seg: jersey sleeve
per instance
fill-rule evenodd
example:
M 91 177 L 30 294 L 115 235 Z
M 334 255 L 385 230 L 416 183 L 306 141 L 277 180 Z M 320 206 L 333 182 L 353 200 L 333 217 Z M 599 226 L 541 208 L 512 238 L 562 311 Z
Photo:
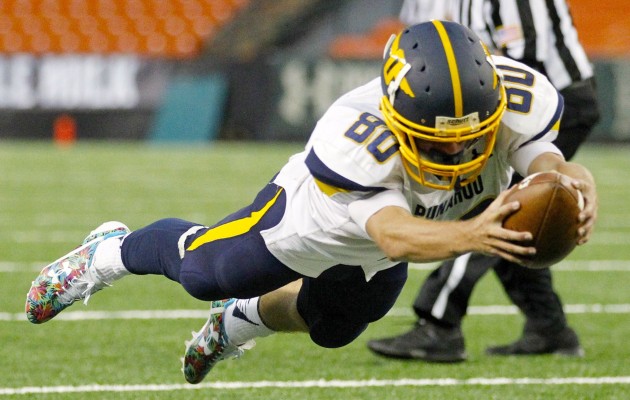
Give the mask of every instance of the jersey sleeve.
M 563 98 L 544 75 L 521 63 L 505 57 L 495 56 L 493 58 L 496 66 L 502 76 L 506 92 L 508 103 L 502 122 L 511 129 L 522 134 L 522 141 L 518 146 L 523 146 L 529 142 L 543 139 L 547 141 L 553 141 L 557 133 L 564 106 Z
M 365 232 L 367 232 L 366 225 L 367 222 L 370 217 L 380 210 L 388 206 L 397 206 L 409 211 L 408 204 L 404 196 L 400 191 L 394 190 L 386 190 L 369 197 L 355 201 L 349 204 L 348 208 L 350 216 L 355 223 Z
M 527 176 L 528 174 L 529 167 L 533 160 L 539 155 L 543 153 L 554 153 L 562 156 L 561 152 L 553 143 L 547 142 L 539 142 L 536 141 L 528 143 L 527 145 L 521 147 L 511 155 L 508 161 L 521 176 Z
M 494 61 L 502 76 L 506 90 L 508 101 L 507 109 L 502 120 L 504 137 L 500 138 L 508 149 L 508 161 L 520 175 L 526 174 L 529 165 L 540 153 L 549 152 L 561 154 L 557 148 L 552 142 L 556 139 L 564 106 L 563 98 L 544 75 L 521 63 L 505 57 L 493 56 Z
M 311 174 L 319 185 L 345 192 L 355 191 L 362 192 L 376 192 L 392 189 L 402 190 L 402 170 L 397 141 L 381 119 L 369 112 L 359 112 L 352 108 L 336 106 L 330 109 L 317 124 L 307 148 L 306 164 Z

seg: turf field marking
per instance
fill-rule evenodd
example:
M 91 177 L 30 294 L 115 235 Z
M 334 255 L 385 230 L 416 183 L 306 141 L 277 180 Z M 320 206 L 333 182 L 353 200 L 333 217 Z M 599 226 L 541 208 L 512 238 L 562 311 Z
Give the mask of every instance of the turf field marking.
M 67 311 L 54 318 L 59 321 L 115 320 L 162 320 L 185 319 L 206 319 L 208 315 L 208 310 L 189 310 L 183 309 L 175 310 L 137 310 L 115 311 Z M 569 304 L 564 306 L 566 314 L 630 314 L 630 304 Z M 469 306 L 467 315 L 514 315 L 519 313 L 517 306 L 503 305 L 491 305 L 487 306 Z M 414 315 L 410 307 L 395 307 L 388 313 L 386 317 L 406 317 Z M 0 312 L 0 321 L 26 321 L 25 313 L 12 313 Z
M 630 261 L 624 260 L 566 260 L 552 267 L 552 271 L 590 271 L 613 272 L 630 272 Z M 424 263 L 422 264 L 410 264 L 408 268 L 412 270 L 429 271 L 434 270 L 440 263 Z
M 630 304 L 565 304 L 564 309 L 566 314 L 625 314 L 630 313 Z M 520 313 L 519 309 L 515 306 L 511 305 L 490 305 L 488 306 L 469 306 L 467 310 L 467 315 L 515 315 Z M 415 315 L 411 307 L 403 308 L 397 307 L 390 310 L 387 315 L 389 317 L 407 317 Z
M 297 381 L 263 381 L 241 382 L 222 382 L 202 383 L 197 385 L 179 384 L 118 385 L 94 385 L 0 388 L 0 395 L 33 394 L 107 392 L 137 392 L 146 391 L 155 392 L 189 390 L 212 389 L 232 390 L 240 389 L 279 388 L 346 388 L 407 386 L 409 387 L 444 386 L 494 386 L 517 385 L 621 385 L 630 384 L 630 376 L 622 376 L 618 377 L 574 377 L 542 379 L 538 378 L 474 378 L 463 380 L 450 378 L 436 379 L 356 380 L 319 380 Z

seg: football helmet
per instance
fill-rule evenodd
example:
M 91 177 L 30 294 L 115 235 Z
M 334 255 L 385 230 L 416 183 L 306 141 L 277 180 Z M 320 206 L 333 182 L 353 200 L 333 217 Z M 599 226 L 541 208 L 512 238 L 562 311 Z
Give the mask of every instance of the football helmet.
M 462 25 L 452 22 L 433 20 L 405 28 L 400 34 L 391 37 L 385 49 L 381 80 L 383 95 L 379 104 L 385 123 L 397 138 L 404 167 L 410 176 L 424 186 L 445 190 L 458 189 L 474 181 L 483 169 L 493 150 L 499 125 L 506 106 L 506 94 L 500 77 L 485 46 L 474 32 Z M 455 154 L 441 151 L 446 145 L 453 147 L 452 142 L 457 144 Z

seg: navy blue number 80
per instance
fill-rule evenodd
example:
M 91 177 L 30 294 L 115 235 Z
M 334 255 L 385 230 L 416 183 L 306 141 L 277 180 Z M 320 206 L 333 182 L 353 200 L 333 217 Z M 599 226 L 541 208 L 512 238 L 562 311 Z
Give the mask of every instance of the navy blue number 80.
M 503 65 L 497 65 L 497 68 L 504 71 L 503 76 L 505 82 L 513 84 L 514 85 L 506 85 L 506 94 L 508 98 L 507 108 L 512 111 L 525 114 L 530 112 L 533 98 L 533 93 L 525 88 L 531 88 L 534 84 L 534 75 L 530 72 L 519 68 Z
M 363 113 L 355 123 L 346 131 L 345 136 L 360 144 L 367 144 L 366 149 L 378 162 L 382 163 L 386 161 L 398 151 L 398 144 L 393 134 L 382 121 L 373 115 L 368 113 Z M 375 137 L 371 140 L 368 140 L 373 136 Z

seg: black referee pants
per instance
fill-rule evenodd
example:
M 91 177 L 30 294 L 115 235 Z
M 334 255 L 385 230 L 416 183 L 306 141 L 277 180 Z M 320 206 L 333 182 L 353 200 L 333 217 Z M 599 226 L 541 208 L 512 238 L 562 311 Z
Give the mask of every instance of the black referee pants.
M 522 267 L 497 257 L 490 257 L 473 253 L 443 263 L 431 273 L 424 283 L 413 305 L 414 310 L 419 317 L 430 320 L 444 326 L 459 326 L 466 313 L 470 297 L 477 281 L 490 269 L 494 270 L 510 300 L 522 311 L 526 318 L 525 331 L 543 332 L 552 334 L 563 329 L 567 323 L 560 298 L 553 289 L 551 273 L 549 269 L 535 270 Z

